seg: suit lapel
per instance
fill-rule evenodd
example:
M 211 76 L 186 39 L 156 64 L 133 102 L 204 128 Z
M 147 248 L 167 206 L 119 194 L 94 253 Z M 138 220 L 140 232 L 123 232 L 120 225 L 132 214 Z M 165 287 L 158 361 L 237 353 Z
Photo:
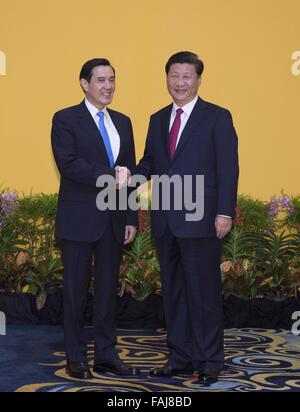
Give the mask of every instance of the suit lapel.
M 98 128 L 95 122 L 87 108 L 84 101 L 79 105 L 79 114 L 78 114 L 80 126 L 90 137 L 96 146 L 98 146 L 101 151 L 106 154 L 108 165 L 109 161 L 104 143 Z
M 172 109 L 172 104 L 168 106 L 167 106 L 165 110 L 162 115 L 161 122 L 161 127 L 162 139 L 163 147 L 167 158 L 170 162 L 169 145 L 168 139 L 169 133 L 169 128 L 170 120 Z
M 190 136 L 195 128 L 199 125 L 199 122 L 203 114 L 204 110 L 206 106 L 205 102 L 201 99 L 199 97 L 195 105 L 185 126 L 181 135 L 173 158 L 172 161 L 173 162 L 179 154 Z
M 120 118 L 117 112 L 113 111 L 114 110 L 107 109 L 112 121 L 118 132 L 120 139 L 120 146 L 119 153 L 115 162 L 115 164 L 122 158 L 122 154 L 125 146 L 126 135 L 126 131 L 124 129 L 122 122 L 120 122 Z
M 99 148 L 105 155 L 107 159 L 107 163 L 109 166 L 109 160 L 105 146 L 103 140 L 95 122 L 87 108 L 84 101 L 79 105 L 79 113 L 78 115 L 80 124 L 82 129 L 86 131 L 91 138 Z M 124 143 L 125 145 L 124 139 L 126 139 L 126 133 L 123 128 L 119 118 L 118 113 L 108 109 L 109 114 L 119 134 L 120 138 L 120 147 L 119 154 L 115 163 L 116 165 L 124 148 Z

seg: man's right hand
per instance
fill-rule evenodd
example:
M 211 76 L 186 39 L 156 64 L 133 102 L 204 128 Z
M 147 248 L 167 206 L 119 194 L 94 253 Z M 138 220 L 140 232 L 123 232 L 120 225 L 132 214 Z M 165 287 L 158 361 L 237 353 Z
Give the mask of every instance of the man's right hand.
M 117 189 L 120 189 L 130 184 L 131 177 L 131 173 L 129 169 L 126 167 L 121 166 L 117 166 L 115 167 L 116 173 L 116 185 Z

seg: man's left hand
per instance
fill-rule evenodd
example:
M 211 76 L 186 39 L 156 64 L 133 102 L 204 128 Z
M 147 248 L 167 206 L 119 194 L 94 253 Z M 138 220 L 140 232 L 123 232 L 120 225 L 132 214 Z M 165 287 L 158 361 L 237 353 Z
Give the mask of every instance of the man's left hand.
M 232 218 L 220 216 L 216 216 L 215 220 L 216 236 L 220 239 L 221 239 L 228 234 L 227 233 L 230 231 L 232 224 Z
M 131 180 L 131 174 L 130 170 L 126 167 L 122 166 L 117 166 L 115 167 L 116 175 L 116 188 L 119 189 L 120 189 L 130 184 Z
M 135 226 L 130 225 L 126 225 L 125 228 L 125 234 L 124 245 L 131 243 L 133 241 L 137 230 Z

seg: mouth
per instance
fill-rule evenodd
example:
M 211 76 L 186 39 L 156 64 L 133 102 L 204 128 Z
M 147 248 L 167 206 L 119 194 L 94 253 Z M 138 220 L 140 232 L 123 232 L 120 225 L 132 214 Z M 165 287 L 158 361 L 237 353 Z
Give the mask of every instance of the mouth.
M 176 94 L 181 95 L 182 95 L 186 94 L 187 90 L 183 89 L 185 90 L 181 90 L 175 89 Z

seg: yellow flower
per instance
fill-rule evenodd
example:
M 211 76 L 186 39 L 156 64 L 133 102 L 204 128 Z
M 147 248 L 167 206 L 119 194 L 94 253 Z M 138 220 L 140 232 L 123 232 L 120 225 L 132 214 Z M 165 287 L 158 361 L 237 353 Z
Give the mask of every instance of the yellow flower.
M 243 262 L 243 268 L 246 272 L 249 268 L 250 270 L 251 264 L 251 263 L 249 259 L 244 259 Z

